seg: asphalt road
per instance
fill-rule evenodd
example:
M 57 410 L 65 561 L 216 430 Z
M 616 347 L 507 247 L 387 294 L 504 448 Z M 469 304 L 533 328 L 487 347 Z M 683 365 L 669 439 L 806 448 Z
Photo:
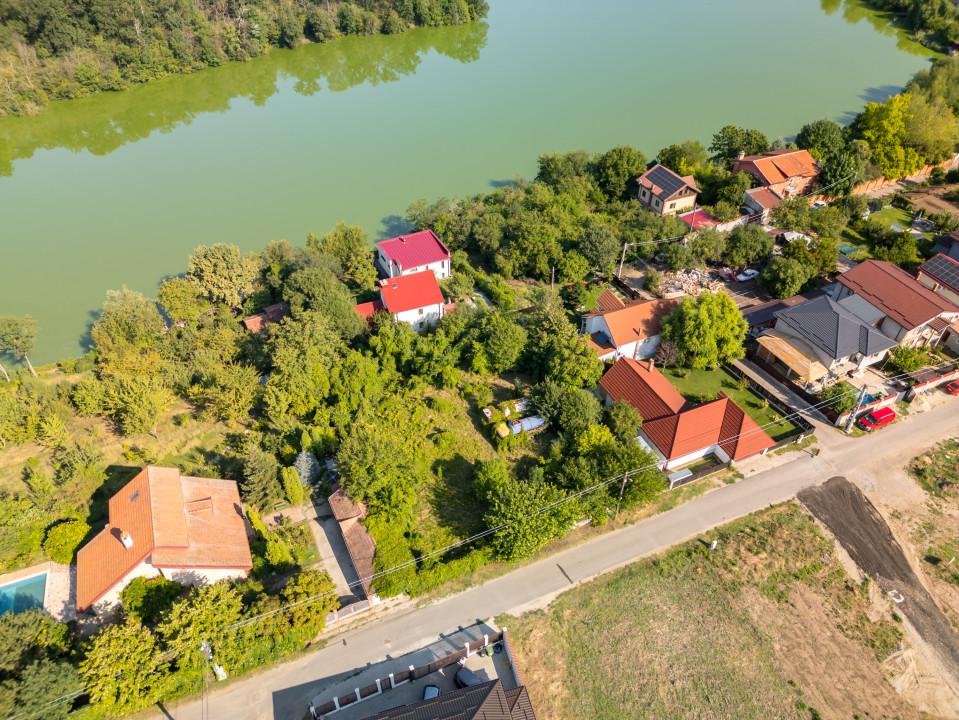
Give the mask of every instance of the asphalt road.
M 799 491 L 841 474 L 854 480 L 858 473 L 880 476 L 884 467 L 896 466 L 925 451 L 941 439 L 959 435 L 959 404 L 948 402 L 919 415 L 912 415 L 865 438 L 848 438 L 829 428 L 816 428 L 822 452 L 817 458 L 804 451 L 791 461 L 772 470 L 756 474 L 695 499 L 668 512 L 552 556 L 473 589 L 422 608 L 410 608 L 336 637 L 323 649 L 210 694 L 208 717 L 301 720 L 311 697 L 328 684 L 384 659 L 388 653 L 394 657 L 436 640 L 440 636 L 499 614 L 543 606 L 568 587 L 690 538 L 699 536 L 726 522 L 794 497 Z M 174 708 L 164 708 L 164 717 L 180 720 L 202 720 L 199 701 Z

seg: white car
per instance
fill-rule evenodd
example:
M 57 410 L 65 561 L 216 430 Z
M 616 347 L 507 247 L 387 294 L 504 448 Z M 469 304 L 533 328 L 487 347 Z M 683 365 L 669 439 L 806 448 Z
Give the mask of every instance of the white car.
M 811 205 L 811 209 L 813 210 L 817 210 L 819 209 L 827 206 L 827 203 L 823 201 L 816 201 Z
M 753 279 L 759 275 L 759 271 L 752 269 L 746 269 L 743 273 L 736 275 L 736 279 L 740 282 L 744 282 Z

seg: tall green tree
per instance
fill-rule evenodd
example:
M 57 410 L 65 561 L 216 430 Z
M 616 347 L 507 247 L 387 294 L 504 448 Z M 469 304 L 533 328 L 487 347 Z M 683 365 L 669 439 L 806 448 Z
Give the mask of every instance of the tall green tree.
M 817 159 L 822 160 L 833 156 L 842 150 L 845 144 L 845 134 L 843 128 L 832 119 L 821 119 L 802 126 L 796 138 L 796 145 L 800 148 L 808 150 Z
M 924 160 L 914 148 L 905 146 L 907 120 L 911 117 L 909 110 L 911 96 L 906 94 L 889 97 L 885 103 L 867 103 L 864 110 L 857 119 L 859 134 L 869 145 L 872 150 L 872 160 L 885 177 L 892 179 L 899 178 L 917 171 L 922 167 Z
M 90 333 L 98 355 L 98 370 L 101 376 L 128 375 L 155 375 L 164 364 L 158 341 L 164 324 L 154 301 L 144 297 L 141 293 L 129 290 L 124 286 L 120 291 L 109 290 L 99 318 L 94 324 Z
M 622 245 L 614 229 L 607 225 L 589 226 L 580 237 L 579 250 L 593 268 L 610 274 L 619 261 Z
M 325 626 L 327 614 L 339 608 L 337 589 L 327 572 L 314 570 L 306 570 L 297 574 L 286 586 L 283 591 L 283 597 L 287 605 L 291 606 L 288 612 L 292 628 L 308 628 L 312 634 L 319 633 Z
M 504 526 L 495 533 L 492 545 L 497 558 L 507 562 L 513 562 L 533 554 L 551 540 L 564 536 L 571 528 L 576 518 L 577 503 L 571 502 L 561 503 L 564 493 L 545 482 L 541 472 L 538 468 L 524 481 L 507 482 L 496 486 L 489 496 L 489 510 L 484 518 L 489 529 Z
M 335 257 L 341 265 L 345 274 L 351 278 L 361 290 L 374 288 L 378 275 L 373 263 L 373 253 L 370 248 L 368 235 L 357 225 L 350 226 L 343 222 L 338 222 L 332 231 L 321 237 L 308 233 L 306 240 L 306 248 Z
M 38 322 L 29 315 L 22 316 L 0 316 L 0 349 L 10 353 L 17 360 L 24 359 L 35 378 L 37 374 L 30 361 L 29 356 L 33 349 L 36 337 L 39 331 Z
M 211 307 L 210 303 L 196 284 L 184 278 L 178 277 L 170 277 L 161 282 L 158 293 L 158 302 L 166 314 L 175 323 L 180 322 L 195 323 L 200 315 Z
M 558 295 L 549 289 L 542 289 L 531 295 L 532 305 L 528 325 L 529 332 L 526 350 L 527 365 L 536 381 L 548 379 L 570 389 L 595 385 L 602 373 L 602 365 L 597 358 L 596 351 L 587 344 L 567 318 L 565 310 Z
M 745 353 L 743 344 L 748 326 L 740 311 L 730 296 L 723 292 L 712 293 L 707 291 L 696 298 L 686 297 L 679 307 L 663 319 L 662 334 L 664 340 L 675 343 L 687 363 L 693 368 L 714 369 L 722 362 L 729 362 L 742 358 Z
M 175 603 L 169 613 L 157 628 L 157 632 L 166 646 L 176 656 L 178 668 L 203 668 L 204 660 L 201 645 L 205 642 L 209 644 L 214 656 L 214 661 L 230 669 L 230 661 L 236 653 L 236 633 L 228 627 L 242 618 L 243 605 L 239 592 L 228 582 L 220 582 L 196 589 L 190 596 Z
M 118 377 L 107 384 L 103 403 L 104 413 L 115 421 L 124 435 L 131 435 L 149 433 L 156 437 L 160 418 L 172 405 L 174 397 L 162 380 L 155 376 Z
M 734 161 L 741 152 L 747 156 L 761 154 L 769 150 L 769 142 L 767 137 L 759 130 L 743 128 L 731 125 L 727 125 L 714 134 L 709 149 L 712 154 L 712 159 L 721 162 Z
M 690 175 L 698 169 L 706 165 L 708 161 L 708 157 L 705 147 L 697 140 L 688 140 L 679 144 L 674 144 L 660 150 L 657 158 L 658 162 L 682 176 Z
M 98 707 L 107 715 L 119 716 L 131 714 L 150 707 L 162 698 L 170 682 L 168 664 L 162 660 L 162 654 L 152 633 L 137 621 L 131 619 L 121 624 L 108 625 L 95 636 L 91 647 L 80 665 L 80 672 L 88 692 Z
M 619 146 L 597 156 L 593 162 L 593 173 L 601 190 L 611 199 L 625 199 L 636 193 L 635 179 L 646 170 L 647 160 L 642 152 L 630 146 Z
M 745 266 L 765 258 L 772 251 L 774 244 L 774 238 L 760 226 L 755 224 L 739 225 L 728 235 L 724 257 L 727 263 L 734 266 Z
M 200 246 L 193 252 L 188 263 L 188 278 L 206 293 L 208 298 L 215 303 L 222 303 L 232 308 L 239 308 L 243 299 L 255 290 L 260 274 L 261 260 L 255 253 L 242 254 L 237 246 L 218 243 L 210 247 Z
M 727 242 L 727 235 L 718 231 L 714 228 L 708 228 L 698 232 L 691 242 L 689 248 L 694 258 L 699 262 L 703 264 L 717 262 L 721 259 L 725 250 Z
M 283 498 L 283 490 L 278 477 L 280 467 L 275 457 L 262 449 L 257 444 L 251 444 L 244 458 L 243 474 L 244 478 L 240 485 L 245 501 L 264 512 L 271 512 L 274 504 Z
M 804 284 L 816 275 L 816 268 L 802 263 L 792 258 L 774 257 L 760 275 L 759 280 L 764 285 L 778 298 L 784 298 L 796 295 Z
M 909 95 L 908 115 L 906 119 L 903 141 L 907 146 L 912 148 L 929 163 L 939 163 L 954 154 L 959 137 L 959 125 L 952 110 L 941 97 L 929 99 L 923 94 Z

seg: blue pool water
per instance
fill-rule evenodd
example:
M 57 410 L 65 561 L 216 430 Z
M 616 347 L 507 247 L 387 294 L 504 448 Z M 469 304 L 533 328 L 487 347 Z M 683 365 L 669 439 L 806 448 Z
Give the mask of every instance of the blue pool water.
M 15 614 L 34 608 L 43 607 L 43 602 L 47 575 L 43 574 L 28 578 L 5 585 L 0 586 L 0 615 L 9 611 Z

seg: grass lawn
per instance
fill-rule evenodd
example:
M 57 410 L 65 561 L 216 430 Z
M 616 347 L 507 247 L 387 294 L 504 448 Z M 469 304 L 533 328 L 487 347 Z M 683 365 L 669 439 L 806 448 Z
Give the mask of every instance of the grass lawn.
M 913 213 L 899 208 L 889 207 L 871 214 L 869 220 L 875 220 L 881 223 L 884 227 L 888 228 L 895 223 L 905 230 L 910 230 Z M 872 244 L 855 231 L 848 227 L 842 231 L 839 243 L 850 245 L 871 256 Z
M 715 398 L 720 389 L 735 402 L 777 442 L 782 439 L 800 432 L 800 427 L 787 420 L 781 420 L 782 415 L 773 407 L 764 407 L 764 400 L 749 389 L 741 390 L 737 379 L 723 369 L 711 370 L 691 370 L 686 378 L 679 377 L 675 368 L 665 371 L 666 378 L 689 400 L 698 403 L 704 397 Z
M 832 547 L 797 504 L 791 503 L 763 511 L 716 530 L 699 539 L 566 592 L 544 610 L 496 620 L 509 628 L 514 651 L 538 717 L 600 720 L 639 717 L 670 719 L 756 718 L 806 719 L 820 716 L 809 711 L 812 707 L 835 718 L 908 711 L 884 677 L 881 661 L 896 648 L 901 635 L 880 595 L 877 602 L 847 577 Z M 842 689 L 852 673 L 860 677 L 856 695 Z M 715 553 L 706 549 L 713 538 L 719 542 Z

